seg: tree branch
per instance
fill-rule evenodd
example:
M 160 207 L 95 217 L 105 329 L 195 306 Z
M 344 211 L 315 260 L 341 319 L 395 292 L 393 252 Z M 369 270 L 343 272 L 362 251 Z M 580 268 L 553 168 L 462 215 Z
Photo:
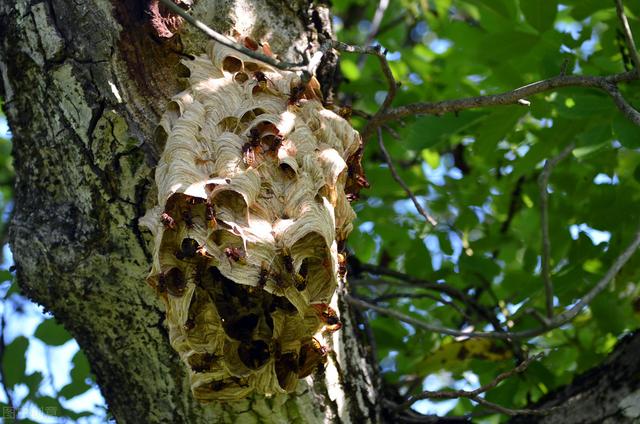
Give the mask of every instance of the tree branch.
M 414 204 L 418 212 L 433 226 L 437 226 L 437 221 L 429 214 L 426 211 L 419 202 L 414 194 L 404 181 L 402 179 L 397 172 L 390 156 L 384 144 L 383 140 L 382 131 L 379 126 L 377 129 L 379 147 L 383 155 L 391 173 L 395 181 L 400 185 L 410 198 Z
M 640 113 L 631 106 L 624 98 L 620 92 L 617 86 L 613 83 L 608 83 L 604 82 L 602 87 L 612 98 L 615 104 L 622 113 L 631 121 L 636 125 L 640 126 Z M 640 70 L 634 72 L 636 72 L 640 74 Z
M 473 298 L 460 290 L 444 283 L 435 283 L 408 275 L 404 273 L 390 269 L 366 263 L 358 263 L 355 268 L 361 271 L 376 275 L 382 275 L 398 279 L 406 284 L 427 290 L 431 290 L 445 294 L 460 301 L 469 308 L 475 311 L 479 317 L 483 318 L 488 322 L 499 332 L 500 331 L 500 324 L 496 317 L 490 312 L 488 308 L 481 305 Z M 367 283 L 372 283 L 377 280 L 371 280 Z M 352 278 L 351 283 L 355 282 Z
M 636 72 L 640 74 L 640 56 L 636 47 L 630 27 L 626 16 L 624 12 L 624 7 L 621 0 L 616 0 L 616 7 L 617 15 L 621 23 L 622 28 L 628 49 L 629 49 L 632 60 L 636 69 Z
M 441 303 L 448 306 L 452 308 L 468 321 L 473 323 L 474 319 L 472 317 L 455 303 L 451 301 L 446 300 L 441 297 L 427 293 L 390 293 L 388 294 L 380 295 L 371 300 L 374 303 L 400 298 L 415 299 L 428 298 Z
M 425 280 L 394 270 L 366 263 L 357 263 L 357 270 L 376 275 L 383 275 L 401 280 L 412 285 L 423 289 L 437 291 L 445 294 L 449 296 L 460 300 L 466 304 L 473 303 L 473 299 L 458 289 L 443 283 L 436 283 Z
M 541 410 L 523 409 L 515 409 L 507 408 L 484 399 L 480 395 L 495 387 L 501 382 L 516 374 L 524 372 L 532 361 L 540 359 L 543 355 L 539 354 L 530 357 L 525 360 L 516 367 L 506 372 L 500 374 L 490 382 L 472 391 L 458 390 L 425 391 L 415 396 L 411 397 L 406 401 L 396 407 L 401 410 L 408 408 L 414 403 L 420 400 L 429 399 L 455 399 L 464 397 L 496 411 L 512 416 L 515 415 L 545 415 L 553 411 L 554 408 Z
M 556 156 L 546 161 L 543 170 L 539 176 L 538 181 L 540 192 L 540 200 L 541 222 L 542 238 L 541 273 L 545 288 L 546 302 L 546 315 L 549 320 L 553 317 L 553 284 L 551 278 L 550 264 L 551 246 L 549 234 L 548 199 L 548 184 L 551 173 L 557 164 L 569 155 L 576 144 L 570 143 Z
M 469 398 L 469 399 L 495 411 L 511 416 L 522 415 L 547 415 L 563 407 L 561 406 L 553 407 L 551 408 L 538 410 L 530 409 L 514 409 L 505 407 L 489 401 L 477 395 L 474 396 Z
M 374 16 L 371 22 L 371 26 L 364 43 L 366 46 L 370 45 L 378 33 L 379 29 L 385 13 L 389 5 L 389 0 L 379 0 Z M 364 62 L 364 56 L 361 56 L 358 61 L 358 67 L 362 69 Z
M 615 94 L 615 84 L 639 80 L 640 76 L 634 71 L 631 71 L 604 77 L 588 76 L 562 75 L 529 84 L 511 91 L 490 95 L 435 102 L 411 104 L 390 109 L 385 113 L 373 118 L 368 124 L 372 129 L 383 123 L 409 116 L 418 115 L 440 115 L 446 113 L 491 106 L 520 104 L 524 98 L 531 95 L 566 87 L 584 87 L 601 89 L 608 93 L 614 100 L 616 104 L 628 117 L 634 113 L 625 112 L 621 107 L 620 101 Z
M 282 70 L 300 70 L 302 66 L 306 65 L 305 60 L 301 63 L 292 63 L 280 61 L 240 45 L 230 38 L 215 31 L 199 20 L 194 18 L 181 8 L 170 0 L 159 0 L 163 5 L 192 25 L 217 42 L 223 45 Z
M 354 53 L 374 55 L 379 59 L 381 69 L 388 84 L 388 90 L 384 100 L 377 112 L 372 116 L 370 121 L 365 126 L 361 132 L 362 139 L 365 142 L 374 130 L 380 125 L 379 121 L 381 116 L 385 115 L 397 93 L 397 82 L 396 82 L 386 57 L 386 50 L 379 45 L 371 47 L 365 47 L 349 45 L 332 39 L 325 39 L 324 43 L 329 43 L 335 49 L 339 51 Z M 376 125 L 371 125 L 376 122 Z
M 531 338 L 543 334 L 551 329 L 557 328 L 573 320 L 611 281 L 630 258 L 640 245 L 640 229 L 635 235 L 634 239 L 614 262 L 604 276 L 590 291 L 573 306 L 549 320 L 549 325 L 533 329 L 516 332 L 487 332 L 461 331 L 429 324 L 423 321 L 402 313 L 377 306 L 349 295 L 345 295 L 346 300 L 358 307 L 371 309 L 383 315 L 390 316 L 425 330 L 459 337 L 493 338 L 507 340 Z

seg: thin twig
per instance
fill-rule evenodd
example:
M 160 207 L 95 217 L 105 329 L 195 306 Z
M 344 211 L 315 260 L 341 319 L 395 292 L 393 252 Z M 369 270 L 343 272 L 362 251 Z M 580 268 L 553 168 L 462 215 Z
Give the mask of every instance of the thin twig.
M 388 90 L 384 100 L 377 112 L 373 115 L 371 119 L 365 126 L 361 132 L 364 143 L 379 124 L 375 126 L 371 126 L 372 123 L 377 123 L 380 119 L 380 117 L 386 114 L 393 101 L 397 92 L 397 83 L 394 77 L 386 57 L 386 50 L 383 50 L 381 46 L 364 47 L 345 44 L 336 40 L 326 39 L 323 43 L 330 43 L 333 48 L 339 51 L 354 53 L 373 55 L 377 57 L 382 71 L 388 84 Z
M 437 283 L 419 278 L 391 269 L 366 263 L 359 263 L 358 266 L 359 270 L 376 275 L 382 275 L 398 279 L 407 283 L 413 286 L 428 290 L 431 290 L 443 293 L 449 296 L 460 300 L 464 303 L 467 304 L 474 301 L 470 297 L 458 289 L 449 285 L 442 283 Z
M 305 60 L 301 63 L 293 63 L 275 60 L 274 58 L 267 56 L 240 45 L 230 38 L 215 31 L 201 21 L 194 18 L 181 8 L 170 0 L 159 0 L 163 5 L 192 25 L 197 28 L 209 37 L 219 43 L 253 58 L 261 61 L 282 70 L 301 70 L 306 64 Z
M 446 300 L 441 297 L 427 293 L 390 293 L 375 297 L 372 301 L 374 303 L 400 298 L 415 299 L 428 298 L 436 301 L 452 308 L 468 321 L 473 322 L 474 320 L 471 316 L 455 303 L 451 301 Z
M 399 175 L 396 170 L 391 158 L 385 147 L 383 140 L 382 131 L 379 126 L 377 129 L 379 147 L 383 155 L 391 173 L 394 179 L 403 189 L 413 202 L 417 210 L 432 226 L 436 226 L 437 222 L 431 215 L 427 213 L 411 190 Z
M 628 48 L 635 67 L 637 72 L 640 74 L 640 56 L 636 48 L 632 33 L 626 16 L 624 12 L 624 7 L 621 0 L 616 0 L 616 7 L 617 15 L 621 23 L 623 32 L 626 42 Z
M 381 275 L 395 278 L 401 281 L 405 284 L 427 290 L 430 290 L 442 293 L 460 301 L 465 305 L 474 310 L 481 317 L 485 319 L 492 324 L 496 331 L 500 331 L 500 324 L 495 317 L 487 308 L 480 305 L 476 300 L 465 293 L 454 287 L 444 283 L 436 283 L 421 279 L 395 270 L 366 263 L 358 263 L 359 270 L 376 275 Z M 366 280 L 367 284 L 377 283 L 378 281 L 382 281 L 387 284 L 396 285 L 398 284 L 382 280 Z M 351 279 L 351 283 L 357 283 L 358 279 Z
M 459 337 L 493 338 L 506 340 L 531 338 L 543 334 L 551 329 L 557 328 L 573 320 L 613 279 L 630 258 L 640 245 L 640 229 L 635 235 L 634 239 L 614 262 L 607 272 L 591 290 L 570 308 L 559 314 L 549 321 L 549 325 L 533 329 L 516 332 L 487 332 L 461 331 L 433 325 L 399 312 L 377 306 L 345 294 L 346 300 L 356 306 L 373 310 L 383 315 L 390 316 L 425 330 Z
M 542 416 L 547 415 L 563 407 L 559 406 L 539 410 L 531 409 L 514 409 L 505 407 L 489 401 L 477 395 L 469 398 L 469 399 L 478 403 L 488 408 L 493 410 L 510 416 L 523 415 L 535 415 Z
M 516 367 L 508 371 L 501 373 L 490 382 L 472 391 L 458 390 L 425 391 L 417 395 L 411 397 L 405 402 L 398 406 L 398 409 L 404 409 L 408 408 L 416 402 L 425 399 L 455 399 L 463 397 L 473 399 L 479 395 L 488 391 L 496 387 L 501 382 L 516 374 L 524 372 L 532 361 L 538 360 L 544 356 L 541 354 L 537 354 L 526 359 Z
M 546 300 L 546 314 L 548 319 L 553 318 L 553 285 L 551 277 L 550 263 L 551 247 L 549 232 L 548 199 L 548 185 L 550 176 L 556 165 L 570 154 L 576 144 L 570 143 L 556 156 L 546 161 L 543 170 L 538 179 L 540 194 L 540 202 L 541 222 L 542 238 L 541 273 L 545 288 Z
M 369 125 L 372 129 L 383 123 L 414 115 L 440 115 L 469 109 L 503 105 L 515 105 L 528 96 L 566 87 L 585 87 L 601 89 L 613 97 L 618 107 L 622 109 L 615 96 L 615 91 L 610 88 L 616 84 L 638 80 L 640 77 L 634 70 L 604 77 L 590 76 L 563 75 L 529 84 L 511 91 L 498 94 L 426 103 L 418 103 L 401 106 L 390 109 L 385 113 L 372 119 Z
M 630 104 L 626 101 L 620 92 L 616 84 L 612 83 L 608 83 L 604 82 L 602 88 L 609 94 L 620 111 L 631 121 L 636 125 L 640 126 L 640 113 Z M 635 71 L 640 75 L 640 70 Z
M 369 32 L 366 37 L 364 45 L 369 46 L 378 33 L 379 29 L 385 13 L 389 5 L 389 0 L 379 0 L 378 5 L 374 14 L 371 24 Z M 358 68 L 362 69 L 365 62 L 364 60 L 365 56 L 362 54 L 358 60 Z

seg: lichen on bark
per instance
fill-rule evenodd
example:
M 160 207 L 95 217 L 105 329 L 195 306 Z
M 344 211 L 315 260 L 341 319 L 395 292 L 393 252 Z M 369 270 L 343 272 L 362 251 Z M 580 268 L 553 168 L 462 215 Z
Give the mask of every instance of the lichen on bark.
M 323 106 L 317 83 L 304 81 L 296 72 L 278 70 L 214 42 L 205 55 L 183 62 L 189 68 L 188 89 L 175 96 L 159 125 L 158 136 L 167 140 L 156 173 L 158 205 L 141 221 L 151 229 L 155 243 L 152 268 L 148 280 L 165 302 L 171 344 L 189 368 L 193 395 L 201 401 L 242 399 L 253 392 L 270 395 L 295 391 L 298 379 L 309 375 L 323 362 L 326 350 L 320 343 L 321 333 L 340 328 L 337 316 L 329 304 L 337 286 L 345 256 L 340 253 L 356 215 L 349 203 L 361 179 L 359 163 L 361 151 L 361 138 L 346 120 Z

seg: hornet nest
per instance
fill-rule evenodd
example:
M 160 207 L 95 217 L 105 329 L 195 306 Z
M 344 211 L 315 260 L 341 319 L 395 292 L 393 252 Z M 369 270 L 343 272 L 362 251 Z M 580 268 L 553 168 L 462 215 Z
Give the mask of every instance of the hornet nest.
M 322 105 L 316 79 L 306 83 L 294 72 L 278 70 L 219 44 L 211 43 L 206 54 L 183 63 L 191 70 L 187 89 L 175 96 L 159 125 L 158 133 L 166 137 L 166 145 L 155 174 L 159 205 L 147 214 L 142 222 L 152 230 L 155 243 L 152 269 L 147 281 L 157 290 L 165 304 L 171 344 L 189 368 L 192 393 L 201 401 L 242 399 L 253 392 L 269 395 L 294 391 L 298 380 L 312 373 L 324 360 L 327 350 L 312 336 L 323 328 L 331 332 L 341 327 L 336 312 L 328 306 L 339 279 L 344 276 L 344 255 L 340 253 L 355 216 L 349 202 L 366 183 L 361 168 L 362 143 L 359 135 L 346 120 Z

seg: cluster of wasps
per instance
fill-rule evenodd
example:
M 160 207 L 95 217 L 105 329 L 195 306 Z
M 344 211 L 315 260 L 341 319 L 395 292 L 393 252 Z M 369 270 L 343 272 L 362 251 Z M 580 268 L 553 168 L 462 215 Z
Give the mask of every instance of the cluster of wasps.
M 283 272 L 274 271 L 267 263 L 263 262 L 256 286 L 240 286 L 223 276 L 216 267 L 209 266 L 209 261 L 212 257 L 198 241 L 189 237 L 184 237 L 174 255 L 178 261 L 198 264 L 194 280 L 201 286 L 205 286 L 203 273 L 214 274 L 210 281 L 221 286 L 223 295 L 219 299 L 214 293 L 210 295 L 213 302 L 218 301 L 219 311 L 226 307 L 219 303 L 224 302 L 227 308 L 236 303 L 241 305 L 234 310 L 233 306 L 223 317 L 225 331 L 231 338 L 244 342 L 237 351 L 240 358 L 246 365 L 256 369 L 265 364 L 272 354 L 276 357 L 275 366 L 276 374 L 280 377 L 293 373 L 299 378 L 303 378 L 316 371 L 322 370 L 329 350 L 313 337 L 303 341 L 297 354 L 280 352 L 277 342 L 268 343 L 261 340 L 252 340 L 251 335 L 257 324 L 255 314 L 246 313 L 242 314 L 243 306 L 247 306 L 251 299 L 268 299 L 269 307 L 280 308 L 289 312 L 295 312 L 295 307 L 283 297 L 271 295 L 263 290 L 269 279 L 280 287 L 293 283 L 298 291 L 304 290 L 307 284 L 308 271 L 307 262 L 303 261 L 297 273 L 294 267 L 293 259 L 288 249 L 283 248 L 279 258 Z M 166 231 L 177 231 L 181 223 L 188 229 L 194 228 L 194 207 L 201 213 L 204 204 L 204 215 L 207 226 L 213 229 L 225 223 L 216 218 L 215 207 L 205 200 L 177 194 L 177 201 L 168 202 L 168 206 L 159 218 Z M 174 297 L 182 297 L 185 293 L 187 280 L 180 267 L 173 267 L 159 274 L 157 290 L 162 295 L 166 293 Z M 324 328 L 325 332 L 330 333 L 340 330 L 342 324 L 335 310 L 325 303 L 310 304 Z M 219 358 L 210 353 L 194 355 L 189 362 L 193 372 L 207 372 L 211 363 Z M 230 265 L 245 263 L 247 252 L 243 247 L 227 246 L 222 250 Z M 339 273 L 342 279 L 346 270 L 345 255 L 339 254 Z M 187 332 L 195 327 L 194 319 L 190 317 L 183 326 Z

